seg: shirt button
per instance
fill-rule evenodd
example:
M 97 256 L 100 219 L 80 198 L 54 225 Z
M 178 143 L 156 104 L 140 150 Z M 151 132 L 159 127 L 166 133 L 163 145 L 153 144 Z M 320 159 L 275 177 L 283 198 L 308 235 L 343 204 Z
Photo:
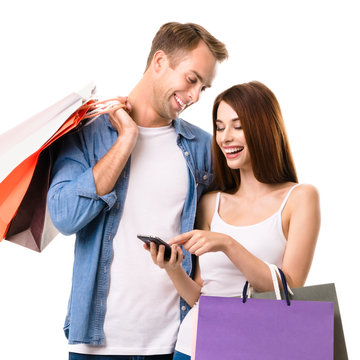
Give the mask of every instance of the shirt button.
M 189 156 L 189 153 L 187 151 L 183 154 L 185 154 L 185 156 Z
M 186 310 L 186 306 L 183 305 L 181 308 L 182 311 L 185 311 Z
M 207 175 L 206 174 L 203 176 L 203 180 L 206 180 L 207 179 Z

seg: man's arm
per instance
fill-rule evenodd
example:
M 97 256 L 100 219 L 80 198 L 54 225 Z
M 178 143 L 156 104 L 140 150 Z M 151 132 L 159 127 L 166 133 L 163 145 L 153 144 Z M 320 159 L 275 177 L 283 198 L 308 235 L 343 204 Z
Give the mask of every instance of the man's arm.
M 113 188 L 125 165 L 136 142 L 137 134 L 137 129 L 136 125 L 125 111 L 121 109 L 110 115 L 110 120 L 118 132 L 119 136 L 112 147 L 94 167 L 89 163 L 82 138 L 78 135 L 71 135 L 62 144 L 60 153 L 54 165 L 51 184 L 48 194 L 48 206 L 53 223 L 61 232 L 68 235 L 77 232 L 89 223 L 102 211 L 111 208 L 117 199 Z
M 93 172 L 97 195 L 102 196 L 112 191 L 136 143 L 138 133 L 138 129 L 134 121 L 124 109 L 118 109 L 117 111 L 109 114 L 109 118 L 119 135 L 115 143 L 105 156 L 93 167 Z

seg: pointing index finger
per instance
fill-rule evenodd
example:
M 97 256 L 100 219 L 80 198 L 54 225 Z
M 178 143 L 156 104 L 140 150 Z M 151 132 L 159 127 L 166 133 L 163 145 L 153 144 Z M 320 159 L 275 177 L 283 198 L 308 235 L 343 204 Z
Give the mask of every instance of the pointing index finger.
M 181 245 L 188 241 L 191 237 L 192 235 L 192 231 L 191 231 L 179 235 L 175 237 L 168 242 L 170 246 L 171 245 L 176 244 L 178 245 Z

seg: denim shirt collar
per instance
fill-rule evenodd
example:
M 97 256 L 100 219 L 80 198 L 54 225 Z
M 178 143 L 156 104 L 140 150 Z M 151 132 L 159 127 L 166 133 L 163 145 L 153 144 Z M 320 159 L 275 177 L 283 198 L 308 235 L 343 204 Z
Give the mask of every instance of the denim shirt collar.
M 178 134 L 189 140 L 191 140 L 195 138 L 195 136 L 188 123 L 183 120 L 179 118 L 177 119 L 172 121 L 174 127 L 177 134 Z

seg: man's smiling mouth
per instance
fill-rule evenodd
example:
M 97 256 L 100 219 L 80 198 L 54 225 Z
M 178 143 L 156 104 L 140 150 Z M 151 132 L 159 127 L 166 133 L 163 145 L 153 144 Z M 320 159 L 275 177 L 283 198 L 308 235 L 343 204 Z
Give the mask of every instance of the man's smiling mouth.
M 179 105 L 182 111 L 183 110 L 184 110 L 186 106 L 186 104 L 175 94 L 174 93 L 174 97 L 176 101 Z

